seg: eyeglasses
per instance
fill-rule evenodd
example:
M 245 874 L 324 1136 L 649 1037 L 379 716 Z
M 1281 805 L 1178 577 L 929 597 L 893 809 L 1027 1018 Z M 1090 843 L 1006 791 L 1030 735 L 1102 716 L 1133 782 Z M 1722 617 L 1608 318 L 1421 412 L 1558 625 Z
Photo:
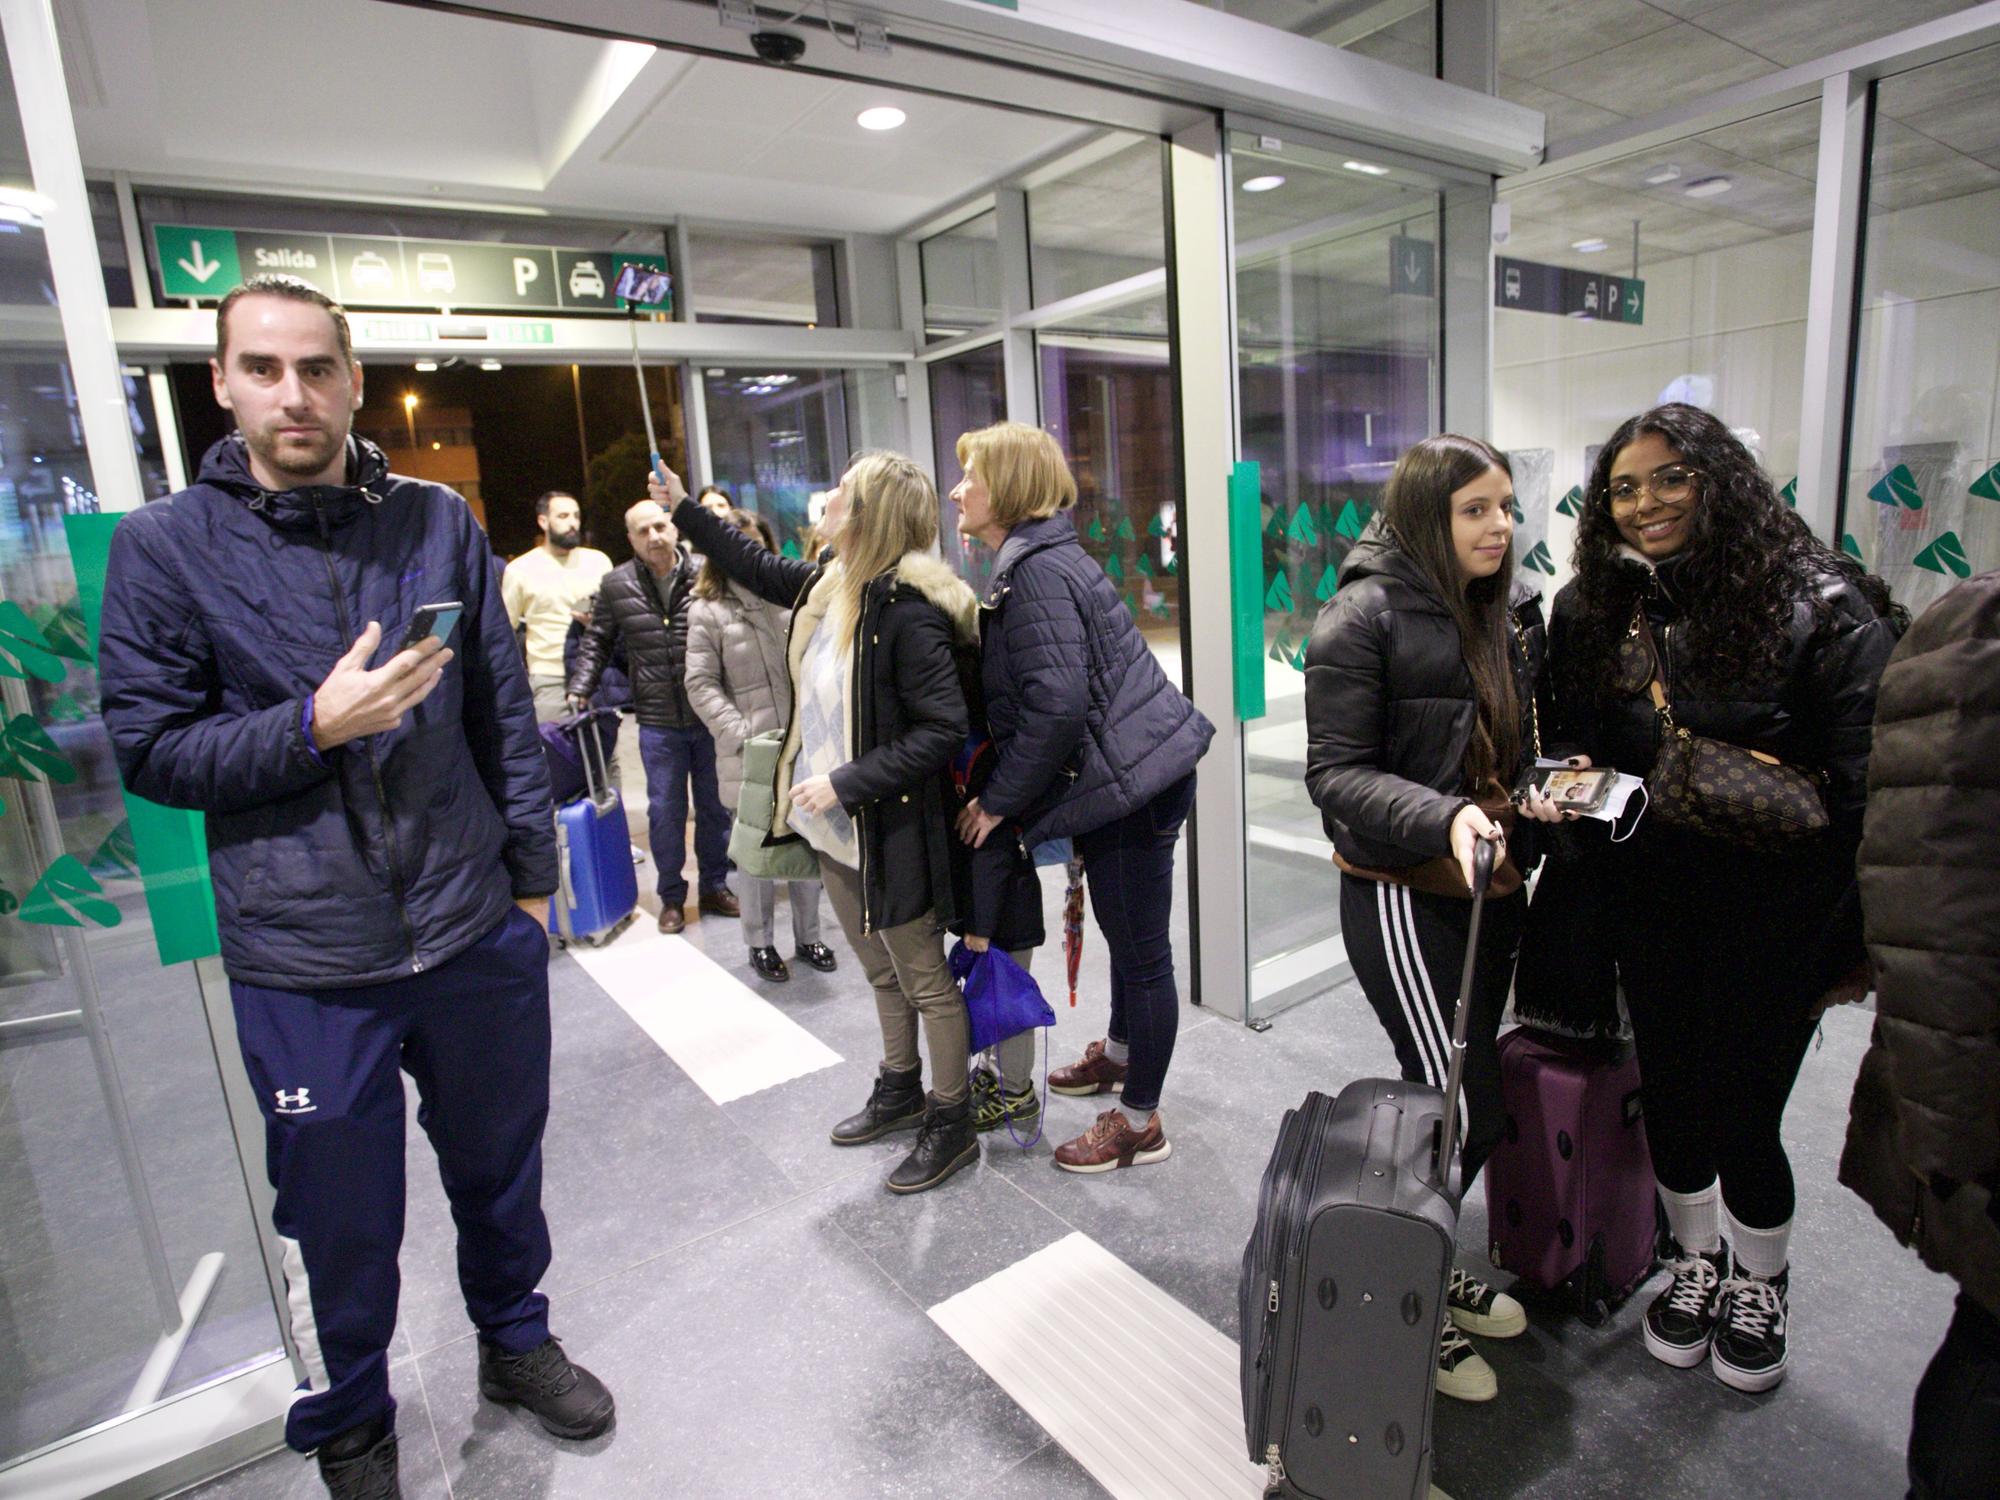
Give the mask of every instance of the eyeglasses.
M 1657 502 L 1670 505 L 1683 503 L 1691 497 L 1700 472 L 1681 465 L 1668 465 L 1657 469 L 1644 479 L 1621 478 L 1613 481 L 1606 492 L 1607 503 L 1614 510 L 1630 510 L 1637 507 L 1642 492 L 1649 492 Z

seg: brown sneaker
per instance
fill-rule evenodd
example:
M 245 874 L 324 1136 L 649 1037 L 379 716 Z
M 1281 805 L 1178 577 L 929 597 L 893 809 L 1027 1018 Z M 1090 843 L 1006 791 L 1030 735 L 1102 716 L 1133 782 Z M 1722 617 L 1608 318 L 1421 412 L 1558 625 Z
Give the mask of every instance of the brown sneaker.
M 1128 1071 L 1128 1064 L 1110 1060 L 1105 1054 L 1104 1041 L 1094 1041 L 1087 1045 L 1083 1059 L 1078 1063 L 1057 1069 L 1048 1075 L 1048 1086 L 1055 1093 L 1073 1096 L 1087 1096 L 1121 1091 Z
M 1164 1160 L 1172 1153 L 1158 1111 L 1152 1112 L 1142 1133 L 1133 1131 L 1122 1110 L 1115 1108 L 1102 1113 L 1084 1134 L 1056 1148 L 1053 1159 L 1059 1168 L 1076 1173 L 1097 1173 Z

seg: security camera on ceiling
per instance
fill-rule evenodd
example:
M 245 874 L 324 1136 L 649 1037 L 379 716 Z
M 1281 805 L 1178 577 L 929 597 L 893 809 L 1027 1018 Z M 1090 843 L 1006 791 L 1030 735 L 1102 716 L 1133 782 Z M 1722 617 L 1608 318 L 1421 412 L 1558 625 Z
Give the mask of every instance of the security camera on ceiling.
M 806 50 L 804 39 L 792 32 L 766 28 L 752 33 L 749 39 L 754 50 L 761 59 L 774 64 L 790 64 L 799 60 Z

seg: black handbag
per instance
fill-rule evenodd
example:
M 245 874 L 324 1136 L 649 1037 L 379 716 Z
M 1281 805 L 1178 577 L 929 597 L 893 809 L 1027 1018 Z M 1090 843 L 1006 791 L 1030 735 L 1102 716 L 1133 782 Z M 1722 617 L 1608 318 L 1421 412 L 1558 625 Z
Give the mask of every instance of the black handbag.
M 1676 721 L 1663 684 L 1663 667 L 1641 605 L 1636 612 L 1631 633 L 1642 641 L 1654 664 L 1649 690 L 1662 730 L 1661 744 L 1646 783 L 1653 816 L 1670 824 L 1751 849 L 1774 853 L 1825 831 L 1831 823 L 1822 793 L 1823 775 L 1786 764 L 1772 755 L 1693 733 Z

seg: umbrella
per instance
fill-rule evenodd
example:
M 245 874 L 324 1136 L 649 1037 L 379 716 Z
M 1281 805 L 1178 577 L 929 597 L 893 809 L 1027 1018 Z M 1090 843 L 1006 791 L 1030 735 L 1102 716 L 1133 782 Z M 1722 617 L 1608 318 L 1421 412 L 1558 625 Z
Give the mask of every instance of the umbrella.
M 1067 864 L 1068 885 L 1064 906 L 1064 923 L 1063 946 L 1066 958 L 1070 1006 L 1077 1004 L 1077 978 L 1083 947 L 1083 922 L 1085 906 L 1083 860 L 1074 856 Z

